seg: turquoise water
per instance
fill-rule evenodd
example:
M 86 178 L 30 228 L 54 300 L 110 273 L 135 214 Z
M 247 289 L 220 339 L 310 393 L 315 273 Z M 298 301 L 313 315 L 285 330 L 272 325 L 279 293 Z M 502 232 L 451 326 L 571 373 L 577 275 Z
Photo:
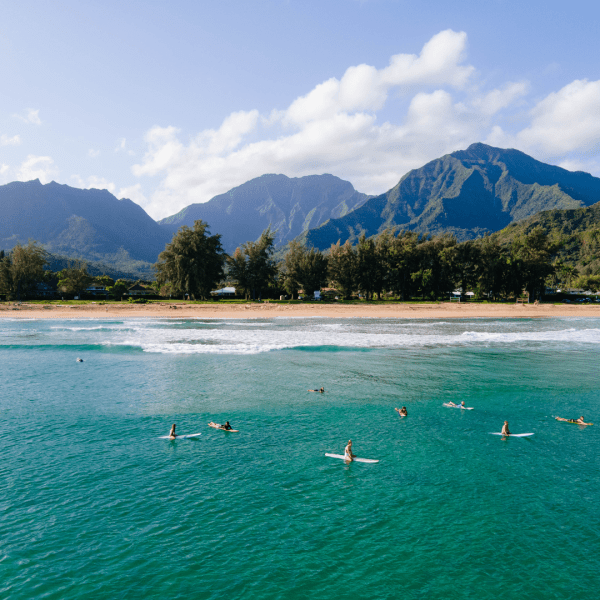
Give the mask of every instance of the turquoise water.
M 39 598 L 358 599 L 549 598 L 590 599 L 600 590 L 599 533 L 600 319 L 410 321 L 365 319 L 157 320 L 119 321 L 0 320 L 0 421 L 4 435 L 0 450 L 0 598 L 21 599 Z M 324 452 L 341 453 L 349 437 L 358 456 L 381 459 L 375 466 L 326 458 Z M 159 440 L 175 422 L 179 433 L 203 432 L 198 440 Z M 502 439 L 488 432 L 499 431 L 505 418 L 513 432 L 535 432 L 534 437 Z M 598 425 L 586 428 L 554 421 L 553 416 L 584 416 Z M 208 429 L 207 422 L 229 419 L 239 434 Z M 442 402 L 464 400 L 472 411 L 443 408 Z M 406 405 L 409 416 L 401 420 L 393 408 Z M 305 390 L 323 385 L 327 394 L 310 394 Z

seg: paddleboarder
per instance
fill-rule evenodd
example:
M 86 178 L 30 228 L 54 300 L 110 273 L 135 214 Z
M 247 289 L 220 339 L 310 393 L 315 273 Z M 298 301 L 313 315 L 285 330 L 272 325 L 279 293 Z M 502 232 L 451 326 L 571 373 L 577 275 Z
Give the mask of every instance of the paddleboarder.
M 170 431 L 169 436 L 170 439 L 175 439 L 177 436 L 176 432 L 175 434 L 176 424 L 173 424 Z
M 344 451 L 344 460 L 348 461 L 352 461 L 355 456 L 357 456 L 352 453 L 352 442 L 350 439 Z
M 502 435 L 506 435 L 506 436 L 510 435 L 510 433 L 508 425 L 508 421 L 505 420 L 501 431 Z

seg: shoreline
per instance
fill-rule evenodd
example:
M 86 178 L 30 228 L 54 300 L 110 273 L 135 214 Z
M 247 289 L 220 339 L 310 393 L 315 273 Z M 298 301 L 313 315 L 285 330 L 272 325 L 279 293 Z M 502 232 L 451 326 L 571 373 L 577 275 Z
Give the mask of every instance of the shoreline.
M 141 304 L 117 303 L 101 305 L 93 304 L 71 305 L 42 305 L 38 304 L 0 305 L 0 318 L 23 319 L 100 319 L 155 318 L 240 319 L 286 317 L 362 318 L 437 319 L 476 318 L 511 318 L 600 317 L 600 304 L 581 305 L 525 304 L 476 304 L 442 302 L 427 304 L 378 304 L 358 305 L 330 304 L 294 304 L 256 303 L 224 305 L 214 304 L 158 303 Z

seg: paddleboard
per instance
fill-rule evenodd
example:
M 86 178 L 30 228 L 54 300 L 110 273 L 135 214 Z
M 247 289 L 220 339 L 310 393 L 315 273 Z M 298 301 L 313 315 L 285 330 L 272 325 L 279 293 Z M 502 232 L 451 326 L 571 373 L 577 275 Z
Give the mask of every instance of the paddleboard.
M 177 434 L 177 436 L 173 439 L 182 439 L 195 438 L 201 435 L 201 433 L 196 433 L 194 434 L 181 435 Z M 171 439 L 171 437 L 167 435 L 168 436 L 162 436 L 157 439 Z
M 526 437 L 534 435 L 534 433 L 528 433 L 516 434 L 510 433 L 512 434 L 506 434 L 494 432 L 490 432 L 490 434 L 495 435 L 511 437 Z
M 378 463 L 380 461 L 378 460 L 359 458 L 356 457 L 352 459 L 352 462 L 374 463 Z M 325 456 L 339 459 L 346 460 L 345 456 L 341 455 L 326 453 Z
M 232 432 L 239 432 L 239 430 L 229 429 L 223 429 L 219 424 L 209 423 L 208 425 L 213 428 L 223 431 Z
M 465 407 L 461 405 L 454 405 L 447 403 L 443 403 L 443 406 L 448 407 L 455 408 L 459 408 L 465 410 L 473 410 L 474 407 Z

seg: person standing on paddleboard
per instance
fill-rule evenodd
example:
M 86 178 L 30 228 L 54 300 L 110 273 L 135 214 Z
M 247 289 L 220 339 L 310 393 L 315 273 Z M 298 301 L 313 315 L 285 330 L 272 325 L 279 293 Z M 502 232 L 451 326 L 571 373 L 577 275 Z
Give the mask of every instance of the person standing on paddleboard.
M 344 460 L 348 461 L 352 461 L 355 456 L 357 456 L 352 453 L 352 442 L 350 439 L 344 451 Z
M 505 420 L 501 431 L 502 435 L 510 435 L 510 433 L 508 425 L 508 421 Z
M 170 439 L 174 439 L 178 436 L 177 435 L 175 432 L 176 424 L 173 424 L 170 431 L 169 436 Z

